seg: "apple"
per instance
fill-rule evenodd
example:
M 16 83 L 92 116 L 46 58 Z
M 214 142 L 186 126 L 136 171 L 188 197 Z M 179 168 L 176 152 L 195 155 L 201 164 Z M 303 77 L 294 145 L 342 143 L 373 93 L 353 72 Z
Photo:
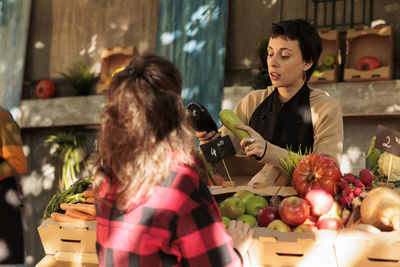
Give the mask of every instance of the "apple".
M 337 230 L 342 225 L 342 221 L 341 218 L 337 217 L 320 217 L 317 224 L 318 229 L 333 230 Z
M 245 213 L 245 205 L 239 198 L 231 196 L 233 197 L 229 197 L 222 202 L 220 207 L 221 215 L 229 218 L 230 219 L 235 219 L 241 215 Z
M 255 195 L 255 196 L 249 198 L 246 202 L 245 209 L 247 214 L 253 215 L 253 216 L 257 217 L 258 215 L 259 210 L 264 207 L 268 206 L 268 204 L 267 200 L 263 197 L 259 195 Z
M 250 227 L 252 227 L 256 225 L 257 221 L 256 217 L 252 215 L 248 214 L 244 214 L 240 216 L 235 220 L 246 222 L 244 223 L 246 223 L 250 225 Z
M 257 217 L 258 221 L 258 224 L 262 227 L 267 227 L 270 222 L 274 220 L 279 219 L 279 216 L 278 207 L 274 206 L 268 206 L 260 209 Z
M 310 209 L 307 201 L 299 197 L 295 196 L 290 196 L 292 197 L 287 197 L 283 199 L 279 206 L 279 214 L 282 220 L 286 223 L 293 226 L 303 224 L 309 216 L 310 212 Z
M 326 213 L 321 216 L 328 217 L 337 217 L 341 218 L 342 216 L 342 209 L 338 203 L 337 201 L 334 201 L 332 206 L 330 210 Z
M 271 222 L 270 223 L 267 228 L 279 231 L 280 232 L 291 232 L 291 229 L 289 225 L 288 225 L 283 221 L 279 219 L 278 219 Z
M 222 221 L 226 229 L 227 229 L 231 220 L 232 219 L 227 218 L 229 217 L 222 216 Z
M 293 231 L 294 232 L 303 232 L 317 230 L 319 229 L 315 226 L 311 225 L 301 224 L 302 225 L 298 225 Z
M 325 190 L 323 189 L 311 189 L 305 196 L 305 200 L 309 203 L 311 211 L 311 214 L 318 217 L 328 212 L 332 207 L 334 201 L 332 195 Z
M 311 226 L 315 226 L 317 224 L 319 217 L 313 216 L 314 215 L 309 215 L 309 216 L 303 224 Z
M 232 196 L 234 196 L 240 198 L 243 202 L 244 203 L 246 204 L 247 200 L 255 195 L 251 192 L 247 190 L 241 190 L 237 192 Z
M 345 208 L 345 209 L 342 210 L 342 221 L 343 225 L 346 225 L 349 218 L 351 214 L 351 211 L 350 210 Z

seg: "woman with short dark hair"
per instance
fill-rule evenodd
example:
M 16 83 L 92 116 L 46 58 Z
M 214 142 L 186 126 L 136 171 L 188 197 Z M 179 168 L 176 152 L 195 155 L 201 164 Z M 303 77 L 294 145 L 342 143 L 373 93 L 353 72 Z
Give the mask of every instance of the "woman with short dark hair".
M 306 21 L 299 19 L 278 22 L 272 25 L 271 35 L 268 45 L 268 56 L 267 61 L 268 71 L 273 85 L 263 90 L 254 90 L 238 102 L 234 111 L 245 125 L 236 127 L 248 132 L 251 137 L 240 140 L 223 126 L 221 130 L 223 135 L 230 135 L 237 150 L 245 147 L 246 156 L 254 156 L 260 162 L 267 166 L 271 164 L 276 166 L 280 164 L 280 160 L 288 156 L 288 147 L 294 152 L 303 152 L 310 151 L 331 156 L 340 164 L 343 144 L 343 123 L 341 107 L 338 101 L 331 97 L 325 92 L 314 88 L 310 88 L 307 83 L 317 65 L 322 49 L 322 42 L 315 28 Z M 222 133 L 214 133 L 196 132 L 197 138 L 203 143 L 217 138 Z

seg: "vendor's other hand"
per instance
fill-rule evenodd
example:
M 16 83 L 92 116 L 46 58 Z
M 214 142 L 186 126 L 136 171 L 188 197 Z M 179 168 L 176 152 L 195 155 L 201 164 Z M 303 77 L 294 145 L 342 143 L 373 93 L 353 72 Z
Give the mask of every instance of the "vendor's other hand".
M 200 144 L 204 144 L 215 140 L 221 136 L 221 134 L 222 133 L 213 131 L 208 133 L 205 131 L 201 131 L 203 132 L 196 131 L 195 134 L 196 138 L 200 141 Z
M 245 152 L 247 156 L 255 156 L 259 158 L 263 156 L 265 149 L 267 144 L 263 137 L 260 134 L 250 127 L 245 125 L 236 125 L 236 128 L 246 131 L 250 136 L 250 138 L 244 138 L 240 141 L 240 145 L 243 147 Z
M 242 221 L 231 220 L 228 227 L 227 231 L 228 233 L 231 237 L 233 241 L 233 245 L 241 254 L 244 258 L 249 247 L 253 237 L 254 231 L 249 225 L 250 224 L 245 223 Z

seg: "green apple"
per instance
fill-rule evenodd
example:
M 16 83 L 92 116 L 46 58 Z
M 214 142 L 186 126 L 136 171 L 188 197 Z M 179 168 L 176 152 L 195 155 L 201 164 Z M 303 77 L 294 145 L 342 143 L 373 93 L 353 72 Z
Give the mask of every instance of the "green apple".
M 268 202 L 264 197 L 259 195 L 255 195 L 255 196 L 249 198 L 246 202 L 246 213 L 254 216 L 258 216 L 258 213 L 261 208 L 268 206 Z
M 248 214 L 244 214 L 240 216 L 235 220 L 246 222 L 244 223 L 246 223 L 250 225 L 250 227 L 253 227 L 257 222 L 257 220 L 255 216 Z
M 268 224 L 267 228 L 279 231 L 280 232 L 291 232 L 291 230 L 290 226 L 286 224 L 286 223 L 279 219 L 278 219 L 269 223 L 269 226 Z
M 304 224 L 300 224 L 302 225 L 298 225 L 293 231 L 294 232 L 303 232 L 317 230 L 319 229 L 315 226 Z
M 336 57 L 332 55 L 328 55 L 323 58 L 323 65 L 326 67 L 333 68 L 334 65 L 336 61 Z
M 247 190 L 242 190 L 237 192 L 232 196 L 234 196 L 240 198 L 243 202 L 244 203 L 246 204 L 247 200 L 255 195 L 251 192 Z
M 227 229 L 231 220 L 232 219 L 227 218 L 229 217 L 222 216 L 222 221 L 226 229 Z
M 243 202 L 237 197 L 229 197 L 222 202 L 220 207 L 221 215 L 229 218 L 230 219 L 235 219 L 241 215 L 245 213 L 245 206 Z

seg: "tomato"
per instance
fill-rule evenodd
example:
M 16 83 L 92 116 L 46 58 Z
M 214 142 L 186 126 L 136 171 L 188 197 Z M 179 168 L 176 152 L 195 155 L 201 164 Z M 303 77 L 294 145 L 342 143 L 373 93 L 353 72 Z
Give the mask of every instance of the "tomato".
M 293 186 L 298 193 L 300 197 L 304 198 L 307 192 L 315 188 L 320 188 L 324 189 L 331 194 L 335 196 L 337 192 L 336 186 L 336 182 L 342 178 L 342 174 L 334 159 L 326 155 L 320 154 L 310 154 L 300 161 L 296 167 L 292 175 L 292 182 Z
M 356 69 L 360 71 L 368 71 L 373 70 L 380 67 L 381 66 L 381 62 L 376 58 L 371 56 L 364 56 L 358 61 L 356 65 Z
M 49 80 L 45 79 L 42 79 L 37 85 L 35 91 L 37 97 L 41 99 L 49 98 L 53 96 L 55 93 L 55 86 L 53 82 Z

